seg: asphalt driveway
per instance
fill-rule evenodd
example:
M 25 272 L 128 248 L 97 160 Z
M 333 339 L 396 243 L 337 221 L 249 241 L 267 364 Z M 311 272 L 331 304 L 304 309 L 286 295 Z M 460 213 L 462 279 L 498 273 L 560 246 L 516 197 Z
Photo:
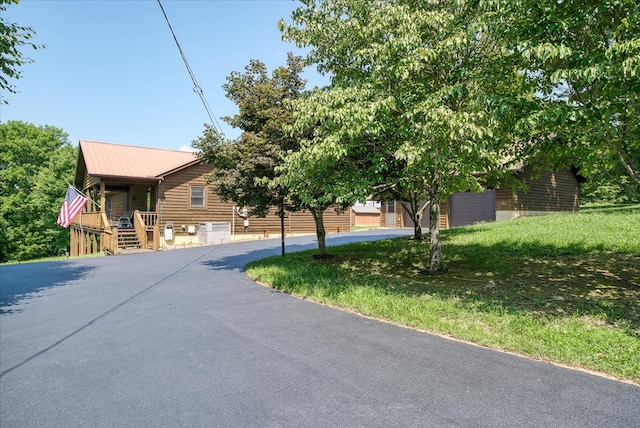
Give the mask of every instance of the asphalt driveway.
M 0 427 L 13 427 L 450 427 L 640 427 L 640 387 L 402 328 L 294 298 L 251 282 L 242 270 L 247 261 L 279 252 L 279 239 L 132 255 L 0 267 Z M 328 245 L 354 239 L 377 239 L 394 231 L 330 235 Z M 288 239 L 288 252 L 315 245 L 311 237 Z

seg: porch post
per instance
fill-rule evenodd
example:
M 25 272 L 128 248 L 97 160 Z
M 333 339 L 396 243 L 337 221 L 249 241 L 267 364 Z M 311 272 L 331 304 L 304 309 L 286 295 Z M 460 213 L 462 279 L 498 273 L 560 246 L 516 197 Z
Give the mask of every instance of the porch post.
M 78 246 L 76 229 L 74 227 L 70 227 L 70 257 L 74 257 L 78 255 L 77 245 Z
M 80 221 L 79 219 L 80 229 L 80 244 L 79 255 L 85 255 L 86 242 L 86 238 L 82 224 L 82 210 L 79 215 Z
M 100 183 L 100 211 L 106 213 L 106 204 L 105 187 L 105 183 L 101 178 Z

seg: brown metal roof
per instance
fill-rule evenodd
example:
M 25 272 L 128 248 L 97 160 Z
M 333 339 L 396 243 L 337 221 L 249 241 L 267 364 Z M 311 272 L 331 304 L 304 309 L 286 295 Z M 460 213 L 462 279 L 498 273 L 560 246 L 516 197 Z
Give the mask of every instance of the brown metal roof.
M 198 162 L 195 154 L 191 152 L 134 146 L 100 142 L 80 140 L 80 155 L 84 160 L 86 167 L 86 173 L 91 176 L 104 177 L 139 178 L 159 178 L 165 173 L 177 170 L 183 167 Z

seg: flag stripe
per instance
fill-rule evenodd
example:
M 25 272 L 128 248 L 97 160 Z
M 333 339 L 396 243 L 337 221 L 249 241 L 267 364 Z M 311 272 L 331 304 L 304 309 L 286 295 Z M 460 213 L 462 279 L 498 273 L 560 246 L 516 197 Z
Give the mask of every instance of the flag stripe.
M 66 195 L 59 214 L 57 222 L 61 226 L 65 228 L 69 226 L 76 215 L 81 212 L 87 200 L 87 198 L 79 194 L 73 186 L 69 185 L 67 189 Z

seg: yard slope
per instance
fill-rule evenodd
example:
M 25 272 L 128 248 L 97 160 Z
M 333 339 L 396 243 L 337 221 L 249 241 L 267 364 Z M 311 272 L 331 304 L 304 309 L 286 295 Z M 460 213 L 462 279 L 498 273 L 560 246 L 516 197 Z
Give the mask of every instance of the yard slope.
M 580 213 L 548 215 L 446 230 L 442 232 L 444 256 L 449 269 L 445 275 L 426 275 L 423 270 L 428 260 L 428 243 L 402 238 L 329 248 L 334 257 L 327 260 L 313 260 L 310 251 L 256 261 L 246 267 L 250 276 L 275 288 L 298 296 L 411 327 L 446 335 L 490 347 L 515 352 L 535 358 L 591 370 L 640 384 L 640 236 L 640 205 L 586 210 Z

